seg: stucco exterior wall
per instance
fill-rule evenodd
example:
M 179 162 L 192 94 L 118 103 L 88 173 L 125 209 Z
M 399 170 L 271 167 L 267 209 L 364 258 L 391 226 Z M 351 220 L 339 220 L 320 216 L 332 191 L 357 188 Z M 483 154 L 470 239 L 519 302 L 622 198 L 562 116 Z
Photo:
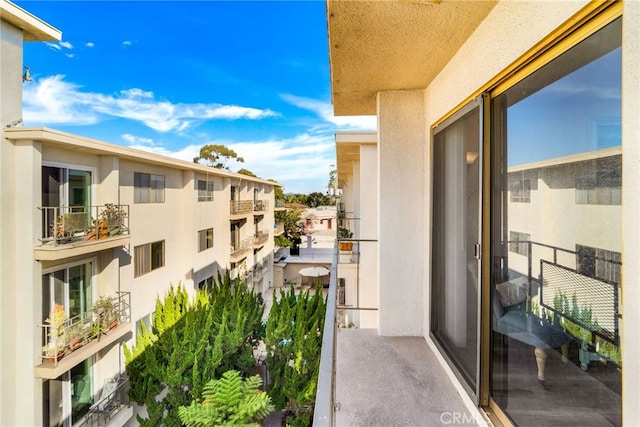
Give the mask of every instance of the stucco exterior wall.
M 425 291 L 423 271 L 426 228 L 424 221 L 425 201 L 424 164 L 427 137 L 424 125 L 424 100 L 422 91 L 380 92 L 377 99 L 378 121 L 378 184 L 380 193 L 378 234 L 379 244 L 379 310 L 380 334 L 384 336 L 419 336 L 424 334 L 423 325 L 424 308 L 421 302 Z
M 640 1 L 628 1 L 624 3 L 623 18 L 622 77 L 623 97 L 622 101 L 623 155 L 623 268 L 622 319 L 621 323 L 622 351 L 624 360 L 623 379 L 623 425 L 632 425 L 640 421 L 640 406 L 637 401 L 640 394 L 640 385 L 637 380 L 640 376 L 640 338 L 636 328 L 640 323 L 640 225 L 638 220 L 640 216 L 640 38 Z
M 2 318 L 0 325 L 0 366 L 4 367 L 0 372 L 0 384 L 17 384 L 17 369 L 18 357 L 13 346 L 4 343 L 15 343 L 17 338 L 13 327 L 17 319 L 17 298 L 20 291 L 19 286 L 15 286 L 17 280 L 16 269 L 12 266 L 16 263 L 17 256 L 14 246 L 16 238 L 15 217 L 15 161 L 14 157 L 15 147 L 2 138 L 0 142 L 0 180 L 3 186 L 0 213 L 0 244 L 0 303 Z M 22 68 L 22 31 L 0 19 L 0 88 L 0 129 L 21 117 L 21 81 L 20 72 Z M 10 425 L 16 423 L 17 410 L 14 405 L 15 392 L 8 387 L 0 387 L 0 425 Z M 5 192 L 4 186 L 11 185 Z M 30 382 L 26 388 L 31 387 Z

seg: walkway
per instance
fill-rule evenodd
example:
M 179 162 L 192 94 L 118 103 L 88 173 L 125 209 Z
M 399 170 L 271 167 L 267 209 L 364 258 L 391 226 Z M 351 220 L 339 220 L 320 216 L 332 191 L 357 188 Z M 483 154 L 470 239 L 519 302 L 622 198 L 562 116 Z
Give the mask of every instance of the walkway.
M 373 329 L 349 329 L 339 328 L 337 337 L 336 376 L 336 423 L 337 427 L 348 426 L 411 426 L 474 425 L 476 420 L 466 407 L 444 370 L 422 337 L 380 337 Z

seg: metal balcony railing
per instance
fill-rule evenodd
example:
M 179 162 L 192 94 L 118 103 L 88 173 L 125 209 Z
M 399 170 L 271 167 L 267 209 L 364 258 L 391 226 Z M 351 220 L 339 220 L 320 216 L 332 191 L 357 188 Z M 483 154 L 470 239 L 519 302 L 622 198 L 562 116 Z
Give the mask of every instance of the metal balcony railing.
M 575 336 L 581 343 L 580 355 L 581 367 L 586 371 L 591 361 L 601 360 L 608 357 L 598 350 L 605 341 L 618 348 L 620 344 L 619 326 L 620 310 L 620 293 L 621 261 L 614 259 L 558 247 L 538 242 L 524 240 L 514 241 L 507 242 L 510 251 L 527 257 L 526 271 L 508 263 L 509 259 L 504 262 L 504 278 L 510 278 L 510 270 L 526 277 L 527 310 L 534 311 L 543 318 L 550 316 L 555 325 L 571 323 L 583 329 L 589 336 Z
M 235 201 L 231 200 L 230 203 L 230 214 L 235 215 L 249 213 L 253 212 L 254 205 L 252 200 L 241 200 Z
M 320 361 L 319 373 L 314 411 L 313 426 L 331 426 L 335 425 L 335 386 L 336 358 L 337 296 L 337 250 L 335 250 L 330 276 L 330 280 L 327 301 Z
M 100 427 L 110 425 L 112 420 L 117 416 L 119 412 L 126 408 L 130 408 L 130 403 L 128 395 L 129 383 L 129 378 L 125 376 L 121 376 L 107 380 L 96 403 L 91 406 L 87 414 L 79 425 L 80 426 Z
M 234 258 L 241 255 L 245 252 L 253 248 L 254 237 L 250 236 L 241 240 L 240 242 L 236 243 L 232 243 L 231 248 L 231 257 Z
M 257 212 L 263 212 L 268 211 L 269 205 L 268 200 L 255 200 L 254 203 L 254 211 Z
M 95 340 L 99 341 L 104 334 L 120 325 L 131 321 L 130 292 L 117 292 L 117 296 L 109 297 L 104 297 L 98 300 L 91 309 L 68 319 L 65 318 L 63 306 L 57 305 L 49 316 L 47 323 L 41 325 L 43 340 L 43 345 L 41 351 L 41 357 L 43 362 L 47 361 L 56 366 L 61 359 Z
M 129 234 L 129 205 L 104 204 L 106 205 L 62 207 L 41 207 L 43 231 L 41 240 L 43 244 L 51 244 L 55 245 L 80 241 L 95 241 L 125 234 Z
M 261 245 L 263 244 L 268 240 L 269 236 L 269 230 L 264 229 L 266 230 L 261 230 L 255 233 L 254 238 L 254 245 Z

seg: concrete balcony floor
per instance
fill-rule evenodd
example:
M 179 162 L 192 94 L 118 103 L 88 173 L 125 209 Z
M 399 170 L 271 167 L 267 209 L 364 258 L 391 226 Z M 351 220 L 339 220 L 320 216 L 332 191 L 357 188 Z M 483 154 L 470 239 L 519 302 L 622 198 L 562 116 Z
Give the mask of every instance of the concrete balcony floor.
M 454 416 L 460 421 L 456 424 L 474 424 L 474 416 L 469 411 L 438 360 L 423 338 L 417 337 L 380 337 L 375 329 L 350 329 L 338 328 L 337 333 L 335 396 L 336 407 L 335 422 L 337 426 L 433 426 L 451 424 Z

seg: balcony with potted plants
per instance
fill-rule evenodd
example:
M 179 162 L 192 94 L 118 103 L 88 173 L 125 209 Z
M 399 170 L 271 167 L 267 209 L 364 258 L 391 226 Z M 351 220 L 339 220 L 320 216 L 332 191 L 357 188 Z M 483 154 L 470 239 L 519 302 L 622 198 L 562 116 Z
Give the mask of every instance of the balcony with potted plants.
M 41 378 L 54 379 L 104 348 L 119 340 L 131 331 L 130 292 L 118 292 L 113 296 L 101 296 L 93 305 L 91 309 L 68 319 L 64 306 L 57 304 L 52 309 L 41 328 L 43 332 L 43 343 L 40 357 L 42 362 L 35 367 L 35 376 Z
M 266 212 L 267 212 L 269 208 L 269 204 L 268 200 L 255 200 L 254 202 L 254 206 L 253 210 L 255 215 L 262 215 Z
M 43 229 L 41 243 L 34 248 L 35 259 L 42 261 L 53 261 L 113 248 L 130 243 L 129 228 L 129 206 L 108 203 L 104 205 L 91 206 L 57 207 L 41 207 Z
M 239 220 L 247 218 L 253 213 L 254 208 L 254 204 L 253 200 L 230 200 L 230 221 Z

